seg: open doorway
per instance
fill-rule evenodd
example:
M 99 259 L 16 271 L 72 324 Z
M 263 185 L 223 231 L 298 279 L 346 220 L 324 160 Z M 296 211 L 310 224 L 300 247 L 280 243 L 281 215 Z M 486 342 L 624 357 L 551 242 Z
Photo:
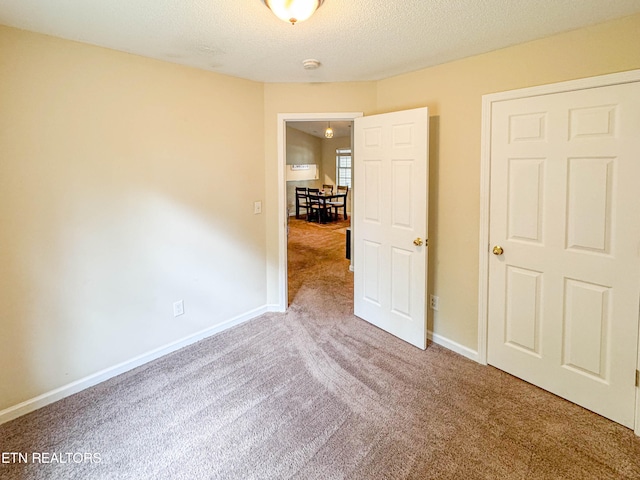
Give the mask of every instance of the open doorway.
M 352 163 L 352 140 L 353 120 L 345 121 L 291 121 L 286 123 L 286 150 L 285 154 L 286 168 L 286 185 L 287 207 L 289 217 L 308 218 L 306 204 L 301 197 L 296 203 L 296 190 L 301 191 L 305 189 L 317 189 L 325 193 L 331 192 L 336 194 L 339 188 L 347 193 L 345 204 L 347 211 L 340 211 L 344 216 L 351 211 Z
M 354 269 L 353 292 L 353 314 L 422 349 L 426 348 L 427 338 L 425 301 L 427 289 L 426 277 L 428 250 L 428 152 L 429 120 L 427 107 L 372 115 L 360 119 L 361 114 L 278 114 L 278 151 L 280 180 L 279 189 L 281 203 L 279 212 L 280 226 L 280 311 L 287 311 L 287 254 L 286 145 L 287 121 L 333 121 L 350 118 L 354 120 L 353 161 L 353 196 L 352 255 Z
M 288 305 L 304 305 L 318 310 L 324 302 L 320 299 L 328 295 L 328 300 L 339 298 L 351 312 L 353 277 L 349 272 L 350 263 L 352 160 L 353 120 L 348 120 L 334 121 L 291 121 L 286 123 L 286 186 L 288 225 L 287 231 Z
M 352 178 L 351 163 L 347 172 L 345 162 L 340 166 L 339 152 L 352 151 L 353 137 L 353 120 L 363 115 L 360 113 L 342 113 L 338 114 L 282 114 L 278 116 L 278 146 L 280 177 L 280 205 L 279 209 L 280 223 L 280 304 L 283 311 L 288 308 L 290 299 L 289 290 L 289 233 L 292 226 L 306 229 L 306 235 L 298 235 L 298 239 L 306 237 L 311 242 L 315 242 L 308 251 L 313 252 L 327 242 L 334 246 L 337 238 L 334 234 L 332 240 L 327 240 L 332 236 L 330 232 L 343 234 L 342 248 L 343 258 L 346 258 L 346 232 L 339 232 L 350 226 L 351 210 L 351 191 L 345 199 L 347 221 L 342 212 L 339 221 L 336 215 L 331 222 L 310 224 L 306 216 L 309 212 L 305 209 L 300 209 L 296 219 L 296 186 L 323 189 L 324 185 L 332 186 L 335 192 L 340 183 L 344 183 L 348 172 L 348 184 L 350 188 Z M 324 134 L 330 125 L 334 136 L 328 139 Z M 321 255 L 308 257 L 305 262 L 313 262 L 313 258 L 323 258 Z M 295 268 L 299 268 L 301 264 L 294 262 Z M 345 269 L 350 269 L 348 260 Z

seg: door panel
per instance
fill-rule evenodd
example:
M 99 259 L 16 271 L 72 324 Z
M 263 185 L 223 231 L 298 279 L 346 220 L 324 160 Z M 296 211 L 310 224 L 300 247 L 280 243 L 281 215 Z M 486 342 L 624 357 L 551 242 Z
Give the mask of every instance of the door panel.
M 505 338 L 507 344 L 539 357 L 540 353 L 540 310 L 542 273 L 531 270 L 509 266 L 506 273 L 506 296 L 507 300 L 505 324 Z
M 410 321 L 412 318 L 411 297 L 410 293 L 412 280 L 411 263 L 413 252 L 395 247 L 391 248 L 391 310 L 392 312 L 405 318 Z
M 613 184 L 613 167 L 615 158 L 609 157 L 595 158 L 569 158 L 568 163 L 568 183 L 567 187 L 568 195 L 566 245 L 568 249 L 577 250 L 586 250 L 605 254 L 609 253 L 611 229 Z
M 392 196 L 391 200 L 392 210 L 392 216 L 391 221 L 394 228 L 401 228 L 412 229 L 413 217 L 412 207 L 413 205 L 413 192 L 411 192 L 413 172 L 413 161 L 399 160 L 392 160 Z
M 517 159 L 509 159 L 508 172 L 508 239 L 538 243 L 542 243 L 543 208 L 544 182 L 544 159 L 519 158 Z
M 640 220 L 637 187 L 640 183 L 640 83 L 626 84 L 496 102 L 492 109 L 491 160 L 490 243 L 504 247 L 503 255 L 489 255 L 489 300 L 488 361 L 493 365 L 627 426 L 632 427 L 635 413 L 635 377 L 637 350 L 640 283 Z
M 571 279 L 565 279 L 565 306 L 563 332 L 563 365 L 569 368 L 601 380 L 607 381 L 607 374 L 610 355 L 608 348 L 607 334 L 609 329 L 611 288 L 609 287 Z
M 362 277 L 363 287 L 363 298 L 368 302 L 376 306 L 380 306 L 381 302 L 380 295 L 381 274 L 380 255 L 381 246 L 379 243 L 366 240 L 361 244 L 363 245 L 362 256 L 363 261 L 362 264 L 363 273 Z
M 416 238 L 427 239 L 428 109 L 418 109 L 360 118 L 355 121 L 354 135 L 354 210 L 353 214 L 354 232 L 354 311 L 356 315 L 422 349 L 426 348 L 426 325 L 425 306 L 427 245 L 413 245 Z
M 382 161 L 373 159 L 364 161 L 362 170 L 364 179 L 364 186 L 362 194 L 364 195 L 363 203 L 364 205 L 364 220 L 369 223 L 373 223 L 380 224 L 381 220 L 381 208 L 382 196 L 381 177 Z

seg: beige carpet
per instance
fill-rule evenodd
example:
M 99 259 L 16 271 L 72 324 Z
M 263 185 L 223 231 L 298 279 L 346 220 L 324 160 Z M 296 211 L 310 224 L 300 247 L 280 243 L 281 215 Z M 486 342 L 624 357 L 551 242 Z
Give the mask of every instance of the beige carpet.
M 317 226 L 293 220 L 290 227 L 290 310 L 285 314 L 268 314 L 9 423 L 0 427 L 0 452 L 98 452 L 101 463 L 0 464 L 0 479 L 316 479 L 640 479 L 640 441 L 631 431 L 499 371 L 475 363 L 434 344 L 422 352 L 352 316 L 352 275 L 344 258 L 344 225 Z

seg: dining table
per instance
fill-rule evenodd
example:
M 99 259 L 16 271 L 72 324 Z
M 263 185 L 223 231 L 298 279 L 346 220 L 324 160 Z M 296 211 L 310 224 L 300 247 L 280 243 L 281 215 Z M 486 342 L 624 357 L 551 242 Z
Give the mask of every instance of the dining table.
M 331 191 L 321 191 L 317 193 L 309 193 L 309 197 L 311 202 L 317 201 L 320 206 L 318 210 L 319 210 L 318 221 L 320 223 L 327 223 L 328 220 L 332 220 L 330 214 L 328 214 L 329 207 L 326 203 L 336 199 L 344 198 L 346 203 L 347 192 L 338 192 L 334 193 Z M 346 209 L 345 211 L 345 218 L 346 216 Z M 337 220 L 337 214 L 336 217 Z

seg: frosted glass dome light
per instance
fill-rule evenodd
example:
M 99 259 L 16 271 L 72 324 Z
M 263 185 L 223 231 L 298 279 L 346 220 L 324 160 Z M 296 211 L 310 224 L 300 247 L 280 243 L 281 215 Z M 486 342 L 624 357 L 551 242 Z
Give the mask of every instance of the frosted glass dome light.
M 307 20 L 322 4 L 325 0 L 263 0 L 267 7 L 271 9 L 276 16 L 286 22 L 290 22 L 293 26 L 296 22 Z

